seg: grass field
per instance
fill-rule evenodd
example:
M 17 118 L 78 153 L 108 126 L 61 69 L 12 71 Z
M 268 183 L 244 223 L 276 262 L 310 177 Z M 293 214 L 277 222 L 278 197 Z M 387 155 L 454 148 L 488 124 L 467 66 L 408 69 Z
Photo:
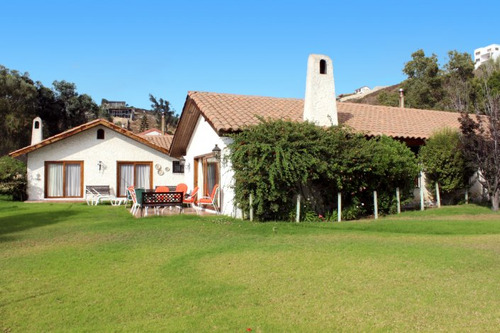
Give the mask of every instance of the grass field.
M 103 206 L 91 207 L 81 204 L 30 204 L 0 201 L 0 328 L 3 332 L 90 331 L 246 332 L 249 328 L 254 332 L 401 331 L 497 331 L 500 326 L 500 216 L 485 208 L 472 205 L 409 213 L 377 220 L 336 223 L 253 223 L 220 217 L 177 216 L 135 219 L 122 207 Z

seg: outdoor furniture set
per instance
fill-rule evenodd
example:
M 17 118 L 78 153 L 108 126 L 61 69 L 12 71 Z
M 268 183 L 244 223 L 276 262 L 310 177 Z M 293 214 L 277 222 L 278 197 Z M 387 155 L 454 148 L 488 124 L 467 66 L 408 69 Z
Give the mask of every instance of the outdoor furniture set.
M 89 186 L 86 186 L 86 201 L 88 205 L 97 205 L 104 200 L 108 200 L 113 206 L 117 206 L 122 204 L 126 204 L 128 201 L 128 197 L 122 198 L 111 195 L 109 185 L 93 185 Z
M 153 208 L 155 214 L 160 214 L 167 207 L 171 208 L 176 207 L 181 213 L 185 205 L 189 205 L 199 214 L 200 210 L 205 207 L 211 207 L 218 212 L 218 199 L 219 185 L 215 185 L 210 196 L 205 196 L 198 198 L 198 193 L 199 189 L 197 185 L 188 195 L 186 184 L 182 183 L 176 186 L 158 186 L 153 190 L 148 190 L 131 186 L 127 188 L 127 197 L 118 197 L 111 195 L 109 185 L 98 185 L 86 186 L 86 201 L 88 205 L 97 205 L 104 201 L 109 201 L 112 205 L 117 206 L 123 204 L 127 204 L 129 200 L 133 201 L 130 211 L 134 216 L 140 208 L 141 215 L 148 216 L 148 208 Z
M 154 190 L 137 189 L 133 186 L 128 187 L 127 190 L 128 195 L 132 201 L 132 206 L 130 211 L 134 216 L 140 208 L 141 210 L 141 215 L 148 216 L 148 208 L 153 208 L 155 214 L 160 215 L 168 206 L 171 210 L 175 206 L 181 213 L 183 210 L 185 205 L 189 205 L 196 211 L 197 215 L 203 207 L 212 206 L 218 213 L 217 197 L 219 186 L 215 185 L 210 196 L 202 197 L 197 200 L 199 188 L 197 186 L 187 195 L 187 185 L 182 183 L 176 186 L 175 191 L 170 191 L 170 188 L 166 186 L 159 186 Z

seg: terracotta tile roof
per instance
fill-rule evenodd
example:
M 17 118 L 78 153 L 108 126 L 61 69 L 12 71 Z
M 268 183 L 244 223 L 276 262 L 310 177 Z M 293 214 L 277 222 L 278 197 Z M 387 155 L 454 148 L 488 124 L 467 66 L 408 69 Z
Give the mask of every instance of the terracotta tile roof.
M 348 125 L 356 131 L 371 135 L 380 135 L 384 134 L 396 138 L 427 139 L 437 130 L 446 127 L 459 129 L 459 121 L 460 113 L 452 112 L 406 108 L 379 106 L 355 103 L 341 103 L 337 103 L 339 123 Z
M 451 112 L 380 106 L 355 103 L 337 102 L 339 123 L 350 126 L 356 131 L 371 135 L 377 135 L 384 134 L 392 137 L 426 139 L 436 130 L 444 127 L 459 128 L 459 113 Z M 258 118 L 287 119 L 294 121 L 302 121 L 304 101 L 300 99 L 251 96 L 202 92 L 188 92 L 188 99 L 192 99 L 200 111 L 218 133 L 233 132 L 240 130 L 245 126 L 259 124 Z
M 132 139 L 150 147 L 163 153 L 168 154 L 169 152 L 169 146 L 166 147 L 155 144 L 144 138 L 128 130 L 114 124 L 106 120 L 102 119 L 97 119 L 81 125 L 70 129 L 66 131 L 53 136 L 43 140 L 37 144 L 28 146 L 17 150 L 13 152 L 9 153 L 9 156 L 15 157 L 26 154 L 33 151 L 71 136 L 84 131 L 88 130 L 97 126 L 101 125 L 124 135 Z
M 171 149 L 170 148 L 171 142 L 172 144 L 173 135 L 168 134 L 162 135 L 147 135 L 139 134 L 139 136 L 145 139 L 151 143 L 159 147 L 161 147 L 167 150 Z
M 156 128 L 153 128 L 149 129 L 140 133 L 137 134 L 141 136 L 144 135 L 161 135 L 161 130 Z
M 232 132 L 240 130 L 244 126 L 254 125 L 259 123 L 258 117 L 277 119 L 288 119 L 294 121 L 302 121 L 303 100 L 299 99 L 252 96 L 203 92 L 195 92 L 189 91 L 187 97 L 192 99 L 198 108 L 205 117 L 212 125 L 217 132 Z

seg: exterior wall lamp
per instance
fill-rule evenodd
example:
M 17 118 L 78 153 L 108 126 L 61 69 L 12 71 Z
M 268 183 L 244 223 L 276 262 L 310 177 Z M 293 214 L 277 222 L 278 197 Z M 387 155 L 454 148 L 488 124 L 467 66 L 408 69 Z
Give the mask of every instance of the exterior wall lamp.
M 97 164 L 98 168 L 98 171 L 103 171 L 104 167 L 104 163 L 101 161 L 100 160 Z
M 221 150 L 216 143 L 215 146 L 212 150 L 213 153 L 215 157 L 218 161 L 220 161 L 221 155 Z
M 181 156 L 179 160 L 179 164 L 182 166 L 184 166 L 189 172 L 190 168 L 190 164 L 188 161 L 186 164 L 186 160 L 184 156 Z

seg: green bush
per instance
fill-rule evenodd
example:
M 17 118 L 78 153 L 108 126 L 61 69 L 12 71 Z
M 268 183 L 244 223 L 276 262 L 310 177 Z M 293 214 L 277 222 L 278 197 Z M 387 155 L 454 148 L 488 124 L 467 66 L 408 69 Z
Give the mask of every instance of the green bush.
M 337 209 L 337 192 L 342 192 L 343 199 L 342 207 L 350 218 L 373 212 L 373 190 L 378 190 L 380 198 L 386 198 L 379 207 L 380 213 L 389 212 L 395 200 L 395 188 L 400 187 L 402 193 L 409 195 L 417 169 L 416 159 L 412 152 L 403 144 L 387 137 L 380 137 L 370 140 L 343 127 L 322 128 L 310 123 L 302 123 L 283 121 L 262 121 L 259 125 L 251 127 L 233 136 L 230 158 L 235 172 L 235 188 L 236 200 L 243 210 L 249 210 L 249 194 L 253 193 L 254 215 L 259 220 L 293 220 L 295 215 L 296 197 L 299 193 L 307 204 L 305 217 L 310 220 L 317 216 L 332 216 Z
M 4 156 L 0 158 L 0 194 L 12 195 L 13 200 L 22 201 L 27 199 L 26 188 L 27 184 L 26 175 L 26 168 L 25 164 L 18 160 L 12 158 L 8 156 Z
M 428 190 L 433 194 L 436 182 L 439 184 L 440 191 L 444 196 L 443 200 L 452 195 L 455 191 L 464 189 L 468 186 L 468 182 L 474 171 L 469 167 L 466 159 L 462 151 L 460 141 L 460 134 L 454 129 L 446 128 L 435 133 L 427 140 L 426 145 L 421 148 L 419 155 L 419 159 L 426 177 Z

